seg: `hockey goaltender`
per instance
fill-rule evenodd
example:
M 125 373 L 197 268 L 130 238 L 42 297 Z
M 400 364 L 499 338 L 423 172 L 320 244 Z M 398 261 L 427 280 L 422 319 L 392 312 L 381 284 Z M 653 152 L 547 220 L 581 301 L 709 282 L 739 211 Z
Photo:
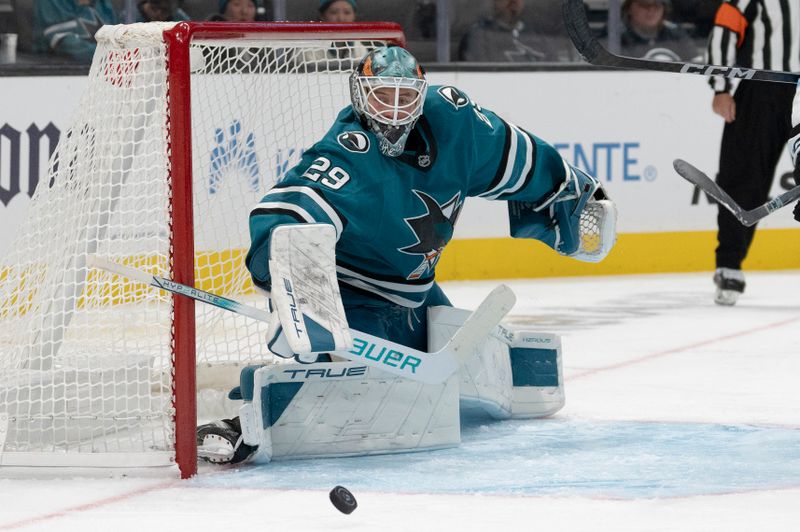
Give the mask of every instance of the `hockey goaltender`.
M 237 463 L 256 455 L 266 459 L 346 456 L 439 449 L 459 445 L 461 411 L 479 411 L 497 419 L 542 417 L 553 414 L 564 405 L 560 342 L 558 336 L 497 325 L 514 300 L 507 287 L 491 295 L 475 314 L 454 308 L 434 278 L 434 270 L 468 196 L 507 202 L 511 236 L 540 240 L 560 254 L 595 263 L 605 258 L 616 240 L 616 209 L 596 179 L 567 163 L 550 144 L 473 102 L 463 91 L 451 86 L 429 86 L 423 69 L 403 47 L 380 47 L 364 56 L 349 78 L 352 104 L 343 109 L 325 136 L 305 152 L 300 162 L 250 212 L 251 246 L 245 262 L 257 287 L 268 293 L 274 314 L 268 340 L 269 351 L 290 363 L 245 368 L 231 396 L 243 401 L 237 417 L 200 426 L 197 435 L 199 456 L 214 463 Z M 450 371 L 431 372 L 439 364 L 455 361 Z

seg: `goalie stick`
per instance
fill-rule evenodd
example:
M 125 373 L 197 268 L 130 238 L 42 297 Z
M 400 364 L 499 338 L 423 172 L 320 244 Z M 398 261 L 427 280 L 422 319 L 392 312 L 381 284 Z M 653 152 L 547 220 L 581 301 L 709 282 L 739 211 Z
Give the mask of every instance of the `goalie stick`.
M 416 350 L 354 329 L 350 329 L 354 344 L 353 351 L 335 351 L 334 355 L 353 361 L 359 362 L 399 376 L 430 384 L 442 383 L 458 370 L 460 365 L 473 351 L 477 344 L 487 337 L 514 305 L 516 297 L 507 285 L 499 285 L 487 296 L 442 349 L 430 353 Z M 95 256 L 88 256 L 87 266 L 100 269 L 176 294 L 180 295 L 267 323 L 272 319 L 270 312 L 221 296 Z
M 796 73 L 746 68 L 684 62 L 675 62 L 659 61 L 615 55 L 603 47 L 594 35 L 589 25 L 583 0 L 564 0 L 562 7 L 563 17 L 567 31 L 574 45 L 586 61 L 593 65 L 631 69 L 693 74 L 707 76 L 720 76 L 732 79 L 742 79 L 788 83 L 796 84 L 800 78 L 800 74 Z
M 678 174 L 704 191 L 727 209 L 745 226 L 752 226 L 766 216 L 800 198 L 800 184 L 758 207 L 745 211 L 720 187 L 704 173 L 686 161 L 679 159 L 675 159 L 672 164 Z

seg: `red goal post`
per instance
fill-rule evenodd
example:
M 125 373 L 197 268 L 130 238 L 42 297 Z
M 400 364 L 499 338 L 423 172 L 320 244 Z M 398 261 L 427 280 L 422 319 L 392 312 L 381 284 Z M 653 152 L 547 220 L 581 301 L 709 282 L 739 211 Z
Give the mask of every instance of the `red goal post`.
M 392 23 L 233 23 L 185 22 L 122 25 L 101 28 L 85 92 L 51 162 L 48 179 L 42 180 L 30 204 L 24 225 L 0 265 L 0 475 L 5 466 L 141 467 L 177 465 L 183 479 L 195 474 L 197 466 L 195 431 L 200 406 L 200 418 L 235 415 L 223 392 L 237 382 L 239 368 L 252 363 L 267 363 L 263 325 L 87 267 L 87 257 L 98 255 L 231 298 L 251 297 L 263 306 L 265 298 L 255 295 L 242 260 L 248 244 L 247 217 L 260 198 L 328 128 L 340 110 L 349 103 L 347 75 L 367 50 L 382 43 L 406 44 L 400 26 Z

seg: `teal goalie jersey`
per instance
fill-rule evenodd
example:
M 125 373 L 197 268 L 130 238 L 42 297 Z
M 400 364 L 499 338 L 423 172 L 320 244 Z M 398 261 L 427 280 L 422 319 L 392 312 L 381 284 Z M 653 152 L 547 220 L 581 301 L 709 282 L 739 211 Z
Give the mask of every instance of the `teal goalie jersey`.
M 436 264 L 453 231 L 466 197 L 477 196 L 492 200 L 517 200 L 535 203 L 556 190 L 566 177 L 565 163 L 553 147 L 533 135 L 472 102 L 463 92 L 451 86 L 429 86 L 423 113 L 409 137 L 404 154 L 395 158 L 380 154 L 377 138 L 362 126 L 351 106 L 344 109 L 324 138 L 307 150 L 298 164 L 250 212 L 251 245 L 246 262 L 256 284 L 266 289 L 271 288 L 268 268 L 270 232 L 275 226 L 292 223 L 322 223 L 334 225 L 338 239 L 336 248 L 337 276 L 343 287 L 379 297 L 406 307 L 420 306 L 433 284 Z

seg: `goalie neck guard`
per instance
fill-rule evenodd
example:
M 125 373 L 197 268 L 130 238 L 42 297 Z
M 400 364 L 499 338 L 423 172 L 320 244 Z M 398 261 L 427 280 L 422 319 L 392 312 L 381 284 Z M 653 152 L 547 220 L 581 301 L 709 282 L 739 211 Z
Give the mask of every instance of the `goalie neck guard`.
M 380 150 L 385 155 L 396 158 L 403 152 L 408 135 L 422 113 L 427 87 L 424 71 L 413 56 L 403 48 L 395 46 L 377 48 L 365 56 L 350 76 L 351 99 L 354 110 L 364 125 L 378 137 Z

